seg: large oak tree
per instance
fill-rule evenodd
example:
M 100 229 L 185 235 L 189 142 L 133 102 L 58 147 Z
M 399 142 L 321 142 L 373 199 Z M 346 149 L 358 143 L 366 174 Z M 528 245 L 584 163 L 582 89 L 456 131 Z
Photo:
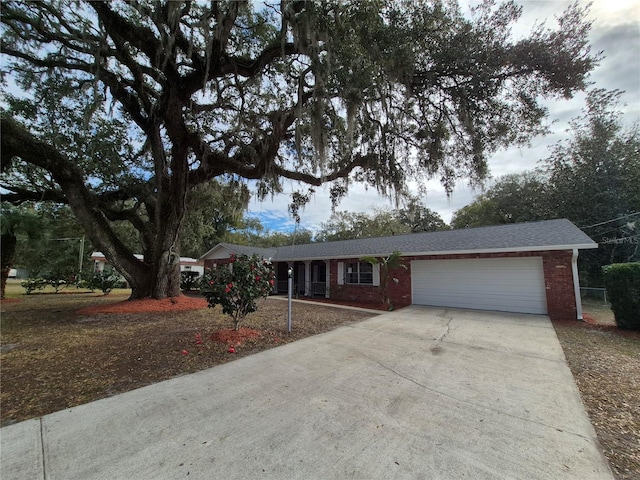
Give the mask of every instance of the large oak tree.
M 521 13 L 516 4 L 485 1 L 467 18 L 452 1 L 322 1 L 283 0 L 278 2 L 102 1 L 2 2 L 3 66 L 23 92 L 14 95 L 2 115 L 2 184 L 9 202 L 33 200 L 68 203 L 93 242 L 134 287 L 132 296 L 161 298 L 179 294 L 179 259 L 182 227 L 189 191 L 212 179 L 253 181 L 260 196 L 279 191 L 287 178 L 301 187 L 291 212 L 310 196 L 306 190 L 330 181 L 332 200 L 339 201 L 352 181 L 366 182 L 387 195 L 402 193 L 408 181 L 420 182 L 437 175 L 449 190 L 460 176 L 479 182 L 487 173 L 487 156 L 502 146 L 523 142 L 545 130 L 541 120 L 547 115 L 540 102 L 548 97 L 568 97 L 585 86 L 586 77 L 598 59 L 588 51 L 586 11 L 575 5 L 568 9 L 553 29 L 541 24 L 525 38 L 514 40 L 510 29 Z M 129 221 L 140 233 L 144 246 L 144 261 L 138 261 L 111 227 L 113 221 Z

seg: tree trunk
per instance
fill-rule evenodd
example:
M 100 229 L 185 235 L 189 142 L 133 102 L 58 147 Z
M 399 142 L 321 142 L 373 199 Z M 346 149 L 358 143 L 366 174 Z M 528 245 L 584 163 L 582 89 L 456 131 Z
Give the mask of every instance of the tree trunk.
M 151 298 L 160 299 L 170 297 L 176 297 L 181 295 L 180 282 L 180 258 L 178 253 L 164 251 L 155 261 L 152 280 L 153 284 L 151 294 Z
M 11 267 L 13 266 L 15 254 L 17 239 L 12 233 L 6 233 L 1 235 L 0 267 L 1 271 L 1 298 L 4 299 L 5 295 L 6 284 Z

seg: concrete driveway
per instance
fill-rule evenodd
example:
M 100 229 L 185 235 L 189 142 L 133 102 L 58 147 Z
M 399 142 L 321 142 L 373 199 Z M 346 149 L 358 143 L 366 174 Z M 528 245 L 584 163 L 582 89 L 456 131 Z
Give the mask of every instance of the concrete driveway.
M 221 366 L 1 429 L 1 479 L 14 479 L 324 479 L 612 479 L 550 321 L 547 317 L 413 306 L 251 356 Z

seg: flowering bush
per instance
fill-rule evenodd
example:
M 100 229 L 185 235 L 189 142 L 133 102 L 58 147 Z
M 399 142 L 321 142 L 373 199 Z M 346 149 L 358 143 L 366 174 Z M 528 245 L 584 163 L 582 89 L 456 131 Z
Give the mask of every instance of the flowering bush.
M 234 325 L 234 330 L 238 330 L 242 319 L 248 314 L 257 310 L 257 299 L 266 298 L 272 290 L 275 282 L 273 269 L 271 263 L 255 255 L 251 257 L 244 255 L 237 256 L 232 254 L 227 265 L 219 265 L 216 269 L 207 270 L 204 275 L 201 290 L 202 295 L 206 298 L 210 309 L 220 304 L 224 313 L 232 317 Z

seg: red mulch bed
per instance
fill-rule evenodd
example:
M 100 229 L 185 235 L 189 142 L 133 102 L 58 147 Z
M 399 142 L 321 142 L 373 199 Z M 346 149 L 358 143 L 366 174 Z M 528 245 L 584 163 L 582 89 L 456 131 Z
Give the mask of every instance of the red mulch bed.
M 180 295 L 182 296 L 167 298 L 160 300 L 150 299 L 150 298 L 131 300 L 126 300 L 121 302 L 105 305 L 93 305 L 77 310 L 80 315 L 91 315 L 99 313 L 139 313 L 158 312 L 194 310 L 207 308 L 208 305 L 206 299 L 202 298 Z
M 4 304 L 7 303 L 20 303 L 21 301 L 20 299 L 12 298 L 8 298 L 6 299 L 2 299 L 1 298 L 0 303 Z

